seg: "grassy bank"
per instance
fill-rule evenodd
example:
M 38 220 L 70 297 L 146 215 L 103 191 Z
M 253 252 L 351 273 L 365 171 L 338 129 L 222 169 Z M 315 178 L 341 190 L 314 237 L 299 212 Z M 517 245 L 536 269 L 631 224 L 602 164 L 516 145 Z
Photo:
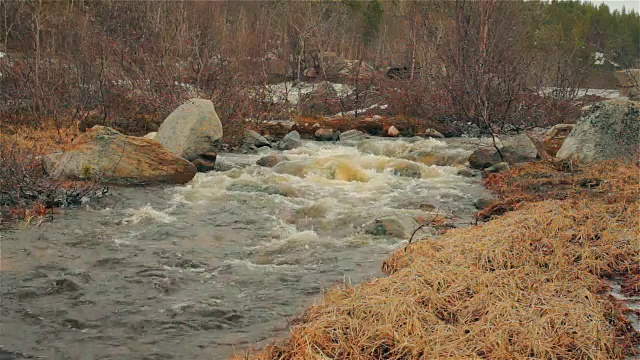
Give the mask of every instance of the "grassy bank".
M 580 168 L 573 165 L 560 169 L 550 164 L 530 164 L 489 178 L 486 183 L 501 196 L 501 202 L 493 205 L 484 215 L 494 219 L 480 226 L 453 230 L 440 237 L 425 239 L 393 252 L 382 266 L 388 276 L 354 286 L 347 285 L 327 291 L 319 304 L 310 307 L 294 322 L 289 338 L 244 356 L 253 359 L 434 359 L 439 358 L 492 359 L 623 359 L 634 351 L 640 339 L 623 317 L 623 307 L 607 294 L 605 279 L 612 277 L 622 278 L 626 293 L 637 293 L 640 261 L 638 167 L 609 163 Z

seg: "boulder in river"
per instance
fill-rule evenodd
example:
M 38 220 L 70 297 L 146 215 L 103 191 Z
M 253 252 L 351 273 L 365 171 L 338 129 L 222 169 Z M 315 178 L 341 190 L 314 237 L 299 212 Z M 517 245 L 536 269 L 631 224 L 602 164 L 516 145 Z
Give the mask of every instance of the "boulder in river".
M 340 132 L 336 130 L 330 129 L 321 128 L 321 129 L 316 130 L 314 134 L 314 139 L 318 141 L 336 141 L 338 140 L 340 136 Z
M 358 130 L 352 129 L 339 134 L 339 140 L 342 141 L 361 141 L 369 137 L 365 134 L 365 133 Z
M 287 157 L 281 154 L 278 154 L 274 153 L 265 156 L 256 161 L 256 165 L 264 167 L 273 167 L 279 163 L 284 161 L 288 161 Z
M 290 150 L 302 146 L 302 141 L 299 133 L 295 130 L 293 131 L 292 131 L 286 135 L 284 137 L 278 144 L 278 148 L 281 150 Z
M 222 138 L 223 134 L 222 126 L 213 104 L 210 100 L 200 99 L 191 99 L 181 105 L 168 116 L 162 123 L 154 140 L 159 142 L 175 155 L 191 161 L 198 159 L 203 154 L 216 153 L 216 143 Z
M 399 130 L 394 126 L 392 126 L 387 129 L 387 135 L 391 137 L 397 137 L 399 134 Z
M 395 161 L 388 166 L 392 169 L 394 175 L 413 178 L 421 178 L 422 174 L 421 169 L 419 165 L 413 162 L 409 161 Z
M 620 99 L 595 103 L 583 115 L 557 152 L 556 156 L 561 159 L 570 159 L 585 162 L 595 162 L 614 159 L 619 159 L 629 162 L 639 161 L 640 153 L 640 102 Z
M 405 216 L 388 216 L 379 218 L 365 225 L 364 232 L 367 234 L 375 236 L 386 236 L 404 239 L 409 238 L 414 230 L 418 228 L 419 224 L 413 218 Z
M 51 177 L 73 179 L 90 179 L 119 184 L 134 185 L 153 183 L 161 183 L 180 184 L 188 182 L 195 176 L 196 167 L 186 160 L 176 156 L 171 153 L 159 143 L 154 140 L 124 135 L 113 129 L 102 126 L 95 126 L 77 138 L 65 152 L 56 152 L 45 157 L 44 162 L 45 168 Z
M 523 134 L 508 140 L 509 145 L 500 148 L 500 152 L 504 158 L 504 160 L 494 147 L 483 147 L 476 150 L 469 156 L 469 163 L 471 168 L 482 170 L 501 162 L 506 162 L 509 164 L 516 164 L 526 162 L 535 161 L 537 157 L 537 149 L 531 140 L 524 134 Z
M 263 136 L 256 132 L 252 130 L 246 130 L 243 145 L 246 147 L 254 147 L 258 148 L 263 147 L 270 147 L 271 143 Z
M 422 135 L 426 137 L 437 138 L 444 138 L 445 136 L 436 130 L 431 128 L 427 128 Z

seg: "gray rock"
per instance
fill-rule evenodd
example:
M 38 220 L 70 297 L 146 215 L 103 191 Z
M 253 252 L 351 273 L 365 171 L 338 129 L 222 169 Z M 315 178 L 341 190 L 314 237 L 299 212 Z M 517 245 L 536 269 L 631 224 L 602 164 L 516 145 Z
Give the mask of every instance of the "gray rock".
M 257 148 L 264 147 L 270 147 L 271 143 L 264 137 L 255 131 L 249 130 L 245 132 L 244 142 L 243 140 L 243 142 L 245 146 L 253 146 Z
M 302 146 L 302 141 L 300 137 L 300 134 L 295 130 L 285 135 L 285 136 L 278 144 L 278 149 L 283 150 L 290 150 Z
M 375 236 L 385 236 L 406 239 L 410 237 L 412 232 L 420 226 L 413 218 L 400 216 L 389 216 L 385 217 L 379 218 L 365 225 L 364 232 L 367 234 Z
M 288 158 L 282 154 L 278 154 L 274 153 L 275 154 L 270 154 L 261 158 L 257 160 L 256 165 L 264 167 L 273 167 L 279 163 L 288 160 Z
M 564 141 L 556 156 L 561 159 L 570 159 L 585 162 L 595 162 L 614 159 L 619 159 L 629 162 L 636 162 L 640 156 L 640 102 L 620 99 L 601 102 L 593 105 L 576 124 L 573 130 Z
M 369 137 L 364 133 L 360 131 L 354 129 L 341 133 L 340 132 L 339 139 L 341 141 L 361 141 Z
M 537 150 L 534 155 L 529 148 L 521 146 L 519 148 L 515 148 L 513 144 L 500 148 L 500 151 L 504 157 L 504 161 L 494 147 L 484 147 L 476 150 L 469 156 L 469 164 L 471 168 L 481 170 L 492 166 L 501 162 L 505 161 L 510 164 L 516 164 L 526 162 L 535 161 L 537 156 Z
M 191 99 L 180 106 L 169 115 L 162 123 L 154 140 L 159 142 L 167 148 L 173 154 L 191 161 L 196 159 L 199 155 L 216 152 L 216 142 L 222 138 L 223 134 L 222 126 L 213 104 L 210 100 L 200 99 Z
M 338 140 L 340 136 L 340 132 L 332 129 L 321 129 L 323 128 L 316 130 L 314 134 L 314 139 L 318 141 L 336 141 Z

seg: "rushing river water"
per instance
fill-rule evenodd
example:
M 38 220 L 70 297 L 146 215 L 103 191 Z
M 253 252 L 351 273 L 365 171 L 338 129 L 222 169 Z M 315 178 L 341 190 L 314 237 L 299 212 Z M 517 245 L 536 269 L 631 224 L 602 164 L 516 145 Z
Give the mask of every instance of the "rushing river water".
M 287 335 L 287 320 L 319 298 L 323 289 L 345 281 L 358 282 L 380 274 L 381 259 L 407 239 L 368 235 L 365 230 L 367 224 L 378 218 L 393 217 L 405 225 L 418 216 L 427 218 L 437 212 L 464 226 L 472 221 L 474 199 L 488 196 L 478 177 L 463 177 L 457 173 L 474 146 L 463 140 L 389 140 L 375 139 L 348 146 L 308 141 L 303 147 L 285 152 L 290 161 L 268 169 L 254 164 L 262 155 L 220 154 L 219 161 L 228 164 L 229 170 L 200 174 L 186 186 L 121 189 L 112 189 L 111 195 L 82 209 L 72 209 L 44 224 L 1 233 L 2 328 L 0 347 L 20 358 L 73 359 L 223 359 L 250 346 Z

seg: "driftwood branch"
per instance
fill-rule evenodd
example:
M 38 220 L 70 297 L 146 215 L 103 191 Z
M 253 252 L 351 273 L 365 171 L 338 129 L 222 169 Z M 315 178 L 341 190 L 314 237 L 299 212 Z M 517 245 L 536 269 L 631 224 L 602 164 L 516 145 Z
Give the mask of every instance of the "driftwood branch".
M 438 208 L 437 211 L 434 217 L 428 222 L 420 224 L 412 233 L 410 237 L 409 241 L 407 245 L 404 249 L 406 251 L 410 244 L 412 243 L 413 239 L 417 232 L 424 228 L 433 224 L 440 214 L 440 212 Z

